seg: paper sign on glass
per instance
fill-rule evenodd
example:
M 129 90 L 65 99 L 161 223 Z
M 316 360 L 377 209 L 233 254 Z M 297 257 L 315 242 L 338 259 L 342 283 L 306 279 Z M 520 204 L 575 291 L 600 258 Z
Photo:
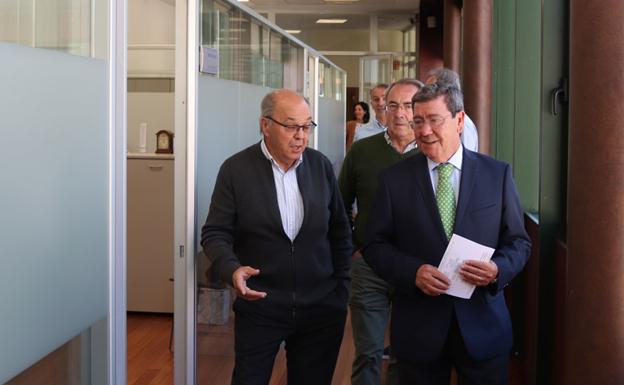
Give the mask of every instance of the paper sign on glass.
M 480 244 L 453 233 L 438 269 L 448 277 L 451 282 L 446 294 L 466 299 L 470 298 L 476 286 L 463 280 L 459 272 L 461 265 L 468 260 L 489 261 L 494 253 L 494 249 Z

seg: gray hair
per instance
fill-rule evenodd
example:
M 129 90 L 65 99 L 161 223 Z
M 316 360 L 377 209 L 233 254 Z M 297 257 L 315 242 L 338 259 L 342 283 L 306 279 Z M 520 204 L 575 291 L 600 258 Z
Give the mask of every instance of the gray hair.
M 412 99 L 412 106 L 416 103 L 422 103 L 431 101 L 441 96 L 443 96 L 445 104 L 452 115 L 452 117 L 455 117 L 456 113 L 464 110 L 463 101 L 463 95 L 461 90 L 457 86 L 439 83 L 434 83 L 432 84 L 426 85 L 415 94 Z
M 261 115 L 262 117 L 271 116 L 273 115 L 274 108 L 276 103 L 276 98 L 278 91 L 279 90 L 274 90 L 276 91 L 272 91 L 265 95 L 261 102 Z
M 285 89 L 278 89 L 272 91 L 265 95 L 261 102 L 261 116 L 264 117 L 268 116 L 272 116 L 274 111 L 277 100 L 279 95 L 285 93 L 291 93 L 301 97 L 306 103 L 309 107 L 309 102 L 306 98 L 291 90 Z
M 369 91 L 370 96 L 372 97 L 372 91 L 375 89 L 382 88 L 386 91 L 389 86 L 389 85 L 385 83 L 380 83 L 371 88 Z
M 307 98 L 304 97 L 291 90 L 285 89 L 278 89 L 270 92 L 264 96 L 261 102 L 261 117 L 269 117 L 273 115 L 274 111 L 279 95 L 285 93 L 291 93 L 301 97 L 309 107 L 310 104 Z M 260 132 L 262 132 L 262 127 L 260 127 Z
M 392 89 L 396 86 L 400 85 L 413 86 L 417 88 L 417 90 L 420 90 L 424 85 L 422 82 L 416 79 L 408 78 L 403 78 L 391 84 L 386 90 L 384 97 L 387 99 L 387 97 Z
M 428 78 L 432 77 L 436 78 L 435 83 L 443 84 L 451 86 L 454 86 L 460 90 L 461 90 L 461 86 L 460 79 L 459 75 L 454 71 L 450 69 L 446 68 L 436 68 L 428 71 Z

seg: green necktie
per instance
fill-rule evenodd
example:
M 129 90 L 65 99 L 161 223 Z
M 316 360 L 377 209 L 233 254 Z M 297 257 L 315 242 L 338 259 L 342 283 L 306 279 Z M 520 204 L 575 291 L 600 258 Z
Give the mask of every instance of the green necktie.
M 438 179 L 436 191 L 436 200 L 439 212 L 445 233 L 448 240 L 452 236 L 455 216 L 455 198 L 450 177 L 453 170 L 453 165 L 449 163 L 445 163 L 437 166 L 436 168 L 438 172 Z

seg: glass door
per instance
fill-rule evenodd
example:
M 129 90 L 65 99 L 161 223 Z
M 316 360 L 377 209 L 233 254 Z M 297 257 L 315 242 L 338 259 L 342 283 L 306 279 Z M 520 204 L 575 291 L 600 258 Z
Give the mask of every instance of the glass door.
M 2 150 L 0 154 L 0 179 L 7 181 L 0 190 L 0 250 L 3 264 L 0 274 L 0 300 L 3 316 L 0 325 L 0 383 L 13 384 L 65 383 L 70 384 L 120 384 L 125 383 L 125 153 L 125 8 L 123 0 L 66 0 L 34 1 L 7 0 L 0 2 L 0 85 Z
M 376 55 L 372 56 L 364 56 L 360 58 L 360 99 L 370 103 L 369 97 L 371 89 L 376 85 L 382 83 L 390 84 L 392 80 L 392 55 Z
M 308 53 L 307 57 L 306 78 L 306 84 L 304 96 L 307 96 L 309 102 L 313 121 L 318 122 L 318 118 L 319 84 L 318 80 L 320 72 L 319 71 L 319 61 L 317 57 Z M 314 130 L 314 135 L 309 138 L 309 146 L 318 150 L 318 130 Z

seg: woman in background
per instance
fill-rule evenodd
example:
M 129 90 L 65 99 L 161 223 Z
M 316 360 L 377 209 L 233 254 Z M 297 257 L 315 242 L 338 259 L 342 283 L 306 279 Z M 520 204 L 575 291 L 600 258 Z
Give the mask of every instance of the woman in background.
M 366 102 L 361 101 L 356 103 L 354 107 L 354 112 L 355 120 L 351 120 L 347 122 L 346 129 L 346 150 L 348 151 L 352 145 L 355 131 L 360 125 L 368 123 L 370 118 L 369 107 Z

